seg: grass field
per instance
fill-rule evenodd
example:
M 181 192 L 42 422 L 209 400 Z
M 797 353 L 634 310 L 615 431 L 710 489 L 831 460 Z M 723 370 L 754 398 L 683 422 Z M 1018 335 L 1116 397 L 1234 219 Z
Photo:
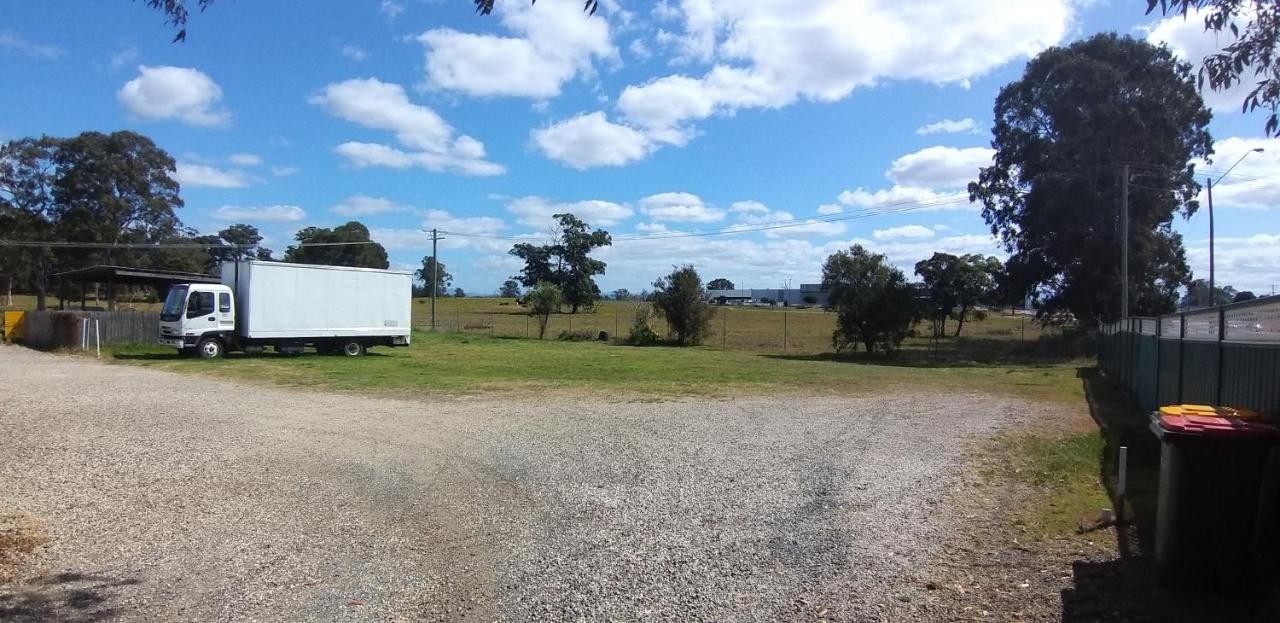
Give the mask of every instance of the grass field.
M 1057 401 L 1074 401 L 1081 396 L 1073 362 L 1008 365 L 934 365 L 909 359 L 855 358 L 728 351 L 705 347 L 632 347 L 606 343 L 516 339 L 465 334 L 416 331 L 410 348 L 374 350 L 361 360 L 308 353 L 298 357 L 232 355 L 218 362 L 180 358 L 173 350 L 153 345 L 110 349 L 114 361 L 189 373 L 209 374 L 251 381 L 361 393 L 407 395 L 499 393 L 532 394 L 554 390 L 625 397 L 653 398 L 691 396 L 725 396 L 758 394 L 843 395 L 900 389 L 935 391 L 969 390 Z

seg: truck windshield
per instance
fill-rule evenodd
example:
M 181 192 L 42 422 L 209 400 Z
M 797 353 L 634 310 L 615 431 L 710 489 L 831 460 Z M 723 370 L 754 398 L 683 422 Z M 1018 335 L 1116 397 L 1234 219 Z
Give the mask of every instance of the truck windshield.
M 170 290 L 164 303 L 161 315 L 161 320 L 169 322 L 176 321 L 180 319 L 184 310 L 188 291 L 187 286 L 176 286 Z

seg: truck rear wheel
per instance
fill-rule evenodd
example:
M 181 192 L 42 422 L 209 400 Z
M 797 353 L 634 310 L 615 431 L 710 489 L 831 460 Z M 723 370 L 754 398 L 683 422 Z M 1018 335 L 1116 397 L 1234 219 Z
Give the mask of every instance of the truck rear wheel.
M 200 358 L 209 359 L 216 359 L 222 357 L 224 353 L 224 347 L 221 341 L 216 338 L 205 338 L 197 344 L 196 351 Z
M 345 356 L 360 356 L 366 354 L 366 347 L 364 343 L 356 340 L 349 340 L 342 342 L 340 350 L 341 354 Z

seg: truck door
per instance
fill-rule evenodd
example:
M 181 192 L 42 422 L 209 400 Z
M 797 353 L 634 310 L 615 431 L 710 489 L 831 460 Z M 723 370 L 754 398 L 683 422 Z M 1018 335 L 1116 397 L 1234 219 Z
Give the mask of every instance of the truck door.
M 190 328 L 198 335 L 218 328 L 215 312 L 215 293 L 208 291 L 192 291 L 189 298 L 186 317 Z
M 233 299 L 231 293 L 227 292 L 218 292 L 218 325 L 221 330 L 230 330 L 234 328 L 235 323 L 234 318 Z

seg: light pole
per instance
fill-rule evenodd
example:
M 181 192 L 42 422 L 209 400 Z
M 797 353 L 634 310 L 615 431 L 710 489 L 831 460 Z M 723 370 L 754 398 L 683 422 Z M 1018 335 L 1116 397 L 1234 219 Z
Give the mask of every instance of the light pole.
M 1209 179 L 1206 189 L 1207 193 L 1209 228 L 1209 276 L 1208 293 L 1209 305 L 1213 306 L 1215 302 L 1215 227 L 1212 190 L 1213 185 L 1219 182 L 1252 153 L 1264 153 L 1264 148 L 1258 147 L 1245 152 L 1238 160 L 1215 180 Z

